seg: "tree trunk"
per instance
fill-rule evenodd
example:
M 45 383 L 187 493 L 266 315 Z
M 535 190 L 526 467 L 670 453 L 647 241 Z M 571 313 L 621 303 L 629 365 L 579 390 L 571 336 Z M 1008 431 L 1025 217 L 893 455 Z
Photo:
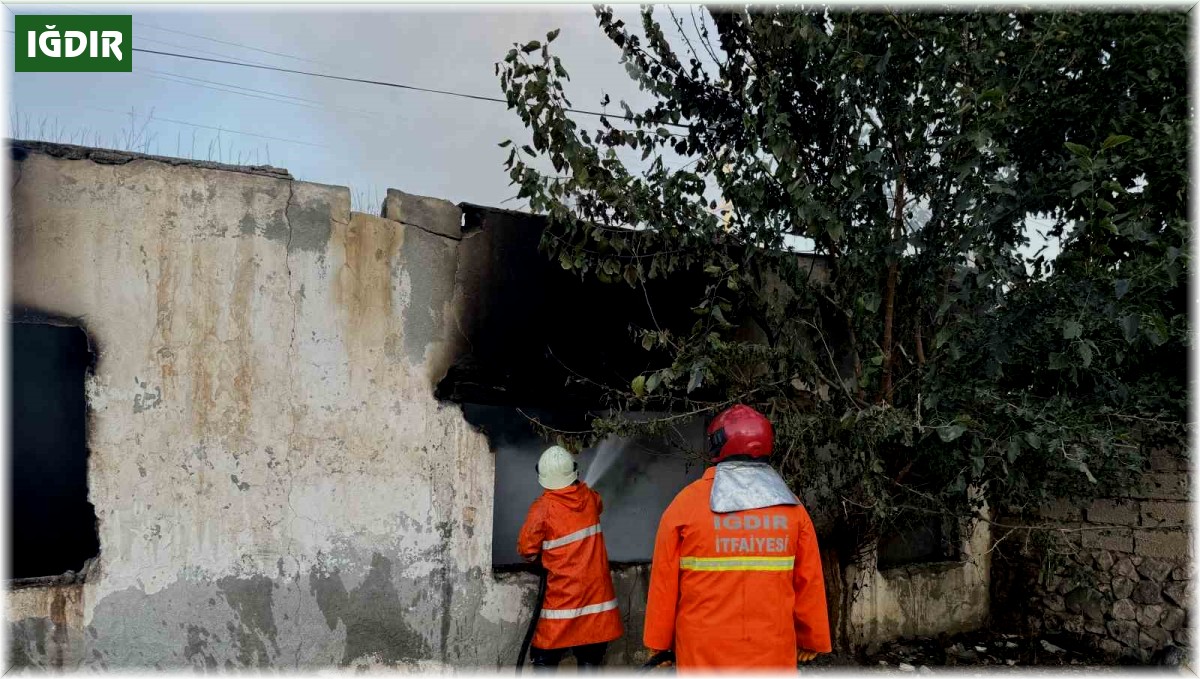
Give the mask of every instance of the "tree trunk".
M 888 274 L 885 295 L 885 314 L 882 346 L 883 354 L 883 370 L 880 394 L 880 401 L 884 403 L 892 403 L 894 357 L 893 346 L 893 332 L 895 309 L 895 298 L 898 275 L 899 252 L 895 261 L 888 266 Z M 903 239 L 903 217 L 905 182 L 903 172 L 897 178 L 897 187 L 894 198 L 894 209 L 896 224 L 896 243 Z
M 842 566 L 837 548 L 824 548 L 820 550 L 825 588 L 828 614 L 828 619 L 832 645 L 834 652 L 850 652 L 848 635 L 845 625 L 849 618 L 849 612 L 846 608 L 846 600 Z

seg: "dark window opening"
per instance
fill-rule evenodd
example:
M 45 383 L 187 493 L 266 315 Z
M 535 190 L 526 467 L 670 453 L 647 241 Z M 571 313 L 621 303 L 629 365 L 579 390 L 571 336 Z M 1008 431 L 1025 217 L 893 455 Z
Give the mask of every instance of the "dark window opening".
M 10 326 L 10 387 L 11 439 L 9 463 L 9 577 L 15 579 L 60 575 L 70 571 L 81 572 L 86 561 L 99 553 L 95 511 L 88 500 L 85 377 L 94 362 L 85 333 L 80 327 L 15 321 Z
M 880 570 L 901 566 L 923 563 L 934 563 L 958 560 L 960 553 L 960 521 L 951 517 L 934 516 L 921 519 L 903 528 L 880 538 L 877 550 L 877 565 Z

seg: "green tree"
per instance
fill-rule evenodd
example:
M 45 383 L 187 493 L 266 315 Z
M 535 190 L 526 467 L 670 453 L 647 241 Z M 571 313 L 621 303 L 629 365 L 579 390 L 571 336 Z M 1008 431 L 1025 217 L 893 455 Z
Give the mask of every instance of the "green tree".
M 672 13 L 676 50 L 652 8 L 643 9 L 637 31 L 600 6 L 595 15 L 635 83 L 654 98 L 648 108 L 600 118 L 593 130 L 580 125 L 563 89 L 569 75 L 547 40 L 515 45 L 496 68 L 508 101 L 530 130 L 529 145 L 513 144 L 506 166 L 521 198 L 549 220 L 542 247 L 568 271 L 642 289 L 648 280 L 685 274 L 704 276 L 691 303 L 697 319 L 689 328 L 634 328 L 655 368 L 616 385 L 597 378 L 598 394 L 618 409 L 706 413 L 738 401 L 761 408 L 776 422 L 779 469 L 835 512 L 843 555 L 853 555 L 881 531 L 929 514 L 961 516 L 987 501 L 1020 511 L 1055 497 L 1084 498 L 1135 483 L 1147 442 L 1181 437 L 1186 414 L 1188 228 L 1186 220 L 1190 111 L 1187 100 L 1186 17 L 1180 13 L 958 13 L 835 12 L 824 8 L 715 10 L 691 31 Z M 1062 244 L 1056 259 L 1030 252 L 1033 215 L 1052 221 L 1048 236 Z M 632 424 L 616 415 L 595 421 L 592 436 L 663 426 L 663 420 Z M 811 240 L 821 267 L 786 247 L 793 234 Z M 630 169 L 638 154 L 649 169 Z

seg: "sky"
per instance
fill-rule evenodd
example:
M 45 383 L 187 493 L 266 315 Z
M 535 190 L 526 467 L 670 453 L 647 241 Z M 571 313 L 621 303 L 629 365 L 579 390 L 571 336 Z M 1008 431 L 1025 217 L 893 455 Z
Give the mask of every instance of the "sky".
M 504 139 L 528 141 L 521 121 L 503 104 L 140 53 L 133 53 L 133 73 L 12 73 L 9 135 L 230 162 L 269 163 L 289 170 L 297 179 L 350 187 L 356 209 L 377 212 L 387 188 L 452 200 L 519 208 L 502 165 L 508 153 L 497 146 Z M 646 101 L 619 63 L 620 50 L 605 38 L 589 5 L 518 7 L 272 7 L 104 5 L 8 5 L 5 20 L 11 32 L 14 13 L 133 14 L 135 47 L 498 97 L 504 97 L 493 67 L 516 41 L 543 40 L 552 29 L 562 29 L 553 46 L 572 76 L 566 92 L 578 108 L 597 109 L 605 92 L 616 102 L 623 98 L 633 104 Z M 637 21 L 636 6 L 618 7 L 617 16 Z M 13 35 L 9 32 L 4 49 L 11 56 Z
M 11 73 L 7 135 L 241 164 L 269 164 L 287 169 L 299 180 L 349 187 L 354 210 L 378 213 L 387 188 L 460 202 L 523 210 L 502 164 L 509 151 L 498 146 L 502 140 L 529 141 L 522 122 L 505 104 L 137 52 L 133 54 L 133 73 Z M 4 59 L 12 58 L 13 14 L 132 14 L 134 47 L 503 98 L 494 66 L 517 41 L 544 40 L 549 30 L 561 30 L 552 47 L 572 77 L 565 90 L 575 107 L 597 111 L 605 93 L 613 100 L 607 110 L 619 113 L 622 98 L 636 110 L 651 101 L 626 74 L 618 49 L 602 34 L 590 5 L 304 6 L 26 4 L 7 2 Z M 615 15 L 636 26 L 640 23 L 637 5 L 616 5 Z M 707 15 L 696 6 L 674 7 L 689 25 L 692 9 L 703 23 Z M 671 32 L 669 14 L 657 9 L 669 37 L 682 51 L 682 42 Z M 790 236 L 789 244 L 804 251 L 812 248 L 809 240 Z M 1036 237 L 1025 253 L 1030 256 L 1047 241 Z M 685 164 L 668 153 L 668 168 Z M 1050 258 L 1058 252 L 1057 243 L 1047 243 Z M 595 118 L 576 118 L 591 129 Z M 1033 219 L 1033 227 L 1046 228 L 1048 223 Z

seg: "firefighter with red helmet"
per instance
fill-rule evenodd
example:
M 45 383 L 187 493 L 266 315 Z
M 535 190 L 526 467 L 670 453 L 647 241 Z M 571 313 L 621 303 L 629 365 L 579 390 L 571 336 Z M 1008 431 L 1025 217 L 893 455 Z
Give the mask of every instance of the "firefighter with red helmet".
M 656 537 L 644 630 L 644 644 L 652 651 L 673 650 L 678 669 L 727 669 L 795 670 L 798 661 L 811 660 L 818 653 L 832 651 L 820 557 L 814 527 L 804 507 L 766 460 L 773 448 L 773 430 L 768 418 L 748 406 L 736 405 L 716 416 L 706 430 L 715 466 L 679 493 L 662 515 Z

